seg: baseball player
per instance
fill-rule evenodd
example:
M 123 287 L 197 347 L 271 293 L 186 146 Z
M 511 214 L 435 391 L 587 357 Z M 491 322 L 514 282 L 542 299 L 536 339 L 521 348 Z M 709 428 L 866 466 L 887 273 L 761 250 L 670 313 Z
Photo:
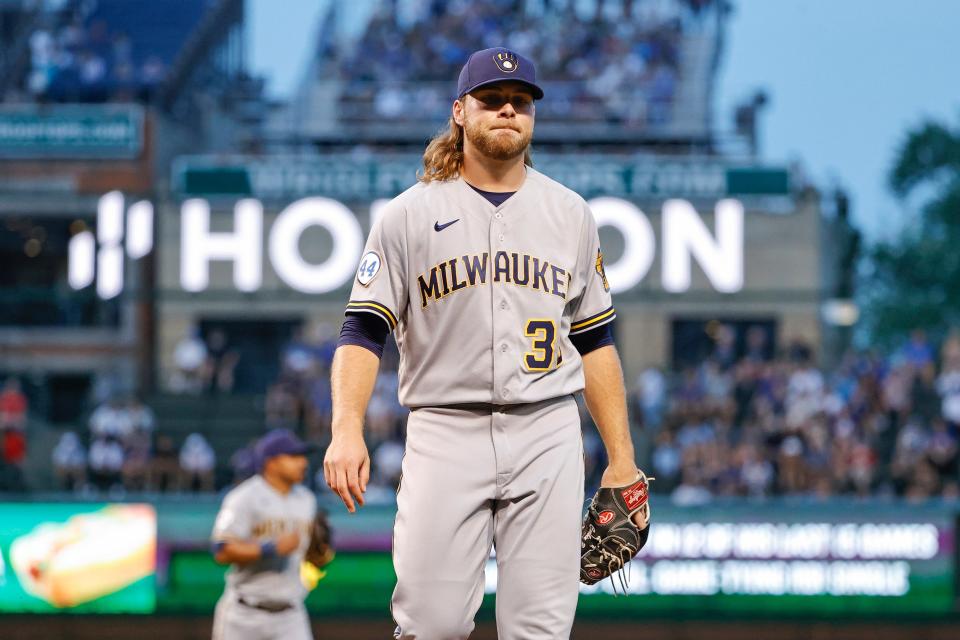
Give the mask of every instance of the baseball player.
M 312 635 L 303 601 L 308 591 L 301 581 L 301 565 L 308 543 L 317 508 L 316 498 L 310 490 L 301 485 L 308 466 L 306 455 L 311 448 L 288 430 L 278 429 L 269 432 L 254 445 L 261 472 L 244 481 L 226 495 L 214 525 L 212 536 L 216 562 L 231 565 L 226 576 L 226 588 L 216 607 L 213 628 L 213 640 L 310 639 Z
M 628 427 L 622 372 L 609 327 L 615 316 L 593 215 L 582 197 L 531 168 L 529 147 L 534 127 L 535 101 L 544 96 L 530 59 L 497 47 L 472 54 L 461 71 L 448 129 L 429 142 L 419 183 L 391 201 L 370 232 L 351 295 L 332 370 L 333 435 L 324 460 L 325 479 L 352 513 L 363 503 L 371 465 L 361 429 L 386 337 L 392 330 L 400 351 L 399 399 L 410 410 L 394 534 L 393 557 L 397 580 L 391 606 L 398 639 L 467 639 L 484 592 L 484 566 L 494 545 L 498 570 L 496 613 L 500 639 L 568 638 L 578 599 L 584 472 L 581 427 L 574 395 L 582 390 L 610 458 L 602 479 L 604 486 L 626 485 L 639 477 Z

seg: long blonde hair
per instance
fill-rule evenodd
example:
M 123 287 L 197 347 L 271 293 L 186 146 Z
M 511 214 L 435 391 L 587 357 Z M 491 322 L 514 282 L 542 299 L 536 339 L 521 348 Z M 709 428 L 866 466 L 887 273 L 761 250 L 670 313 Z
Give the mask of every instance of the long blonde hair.
M 423 169 L 417 172 L 417 177 L 419 181 L 426 183 L 434 181 L 445 181 L 457 178 L 464 159 L 463 145 L 464 141 L 464 130 L 451 115 L 447 127 L 436 134 L 427 145 L 423 155 Z M 528 166 L 533 167 L 531 148 L 529 145 L 524 152 L 524 163 Z

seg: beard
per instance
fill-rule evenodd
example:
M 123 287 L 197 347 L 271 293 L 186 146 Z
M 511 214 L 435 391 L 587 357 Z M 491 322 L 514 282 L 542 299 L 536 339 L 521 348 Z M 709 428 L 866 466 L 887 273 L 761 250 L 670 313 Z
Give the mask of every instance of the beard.
M 470 118 L 466 118 L 464 122 L 464 135 L 482 154 L 490 158 L 503 161 L 512 159 L 523 154 L 530 144 L 532 137 L 532 131 L 525 131 L 513 128 L 520 135 L 502 134 L 495 130 L 484 129 L 481 125 Z

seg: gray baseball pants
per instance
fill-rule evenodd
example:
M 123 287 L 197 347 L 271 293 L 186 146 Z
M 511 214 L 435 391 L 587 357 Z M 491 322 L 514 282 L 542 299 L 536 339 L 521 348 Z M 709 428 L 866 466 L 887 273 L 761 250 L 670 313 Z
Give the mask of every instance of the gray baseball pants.
M 390 605 L 398 627 L 394 637 L 406 640 L 451 640 L 469 638 L 484 591 L 484 567 L 494 544 L 498 569 L 496 608 L 498 636 L 501 640 L 569 639 L 579 591 L 580 520 L 583 501 L 584 463 L 579 413 L 572 395 L 536 403 L 498 407 L 488 405 L 424 408 L 410 412 L 393 544 L 393 559 L 398 581 Z

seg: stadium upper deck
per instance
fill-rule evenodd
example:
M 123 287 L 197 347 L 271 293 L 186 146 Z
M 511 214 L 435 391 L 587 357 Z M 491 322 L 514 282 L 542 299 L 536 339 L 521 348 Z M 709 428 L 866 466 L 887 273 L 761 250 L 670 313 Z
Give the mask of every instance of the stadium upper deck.
M 62 0 L 58 2 L 25 3 L 21 10 L 9 13 L 11 32 L 2 71 L 6 93 L 23 98 L 54 102 L 92 102 L 148 100 L 166 77 L 177 56 L 203 16 L 216 2 L 212 0 L 180 0 L 173 11 L 166 3 L 143 3 L 120 0 L 97 0 L 93 2 Z
M 577 142 L 615 144 L 644 142 L 706 145 L 710 139 L 709 103 L 727 4 L 714 0 L 636 0 L 532 3 L 515 0 L 480 0 L 473 2 L 375 2 L 373 12 L 359 19 L 363 26 L 352 34 L 346 25 L 359 21 L 349 10 L 334 4 L 318 34 L 317 52 L 296 109 L 295 134 L 326 143 L 351 140 L 374 144 L 420 142 L 447 121 L 455 77 L 470 51 L 492 46 L 508 46 L 534 59 L 547 93 L 538 110 L 537 144 Z

